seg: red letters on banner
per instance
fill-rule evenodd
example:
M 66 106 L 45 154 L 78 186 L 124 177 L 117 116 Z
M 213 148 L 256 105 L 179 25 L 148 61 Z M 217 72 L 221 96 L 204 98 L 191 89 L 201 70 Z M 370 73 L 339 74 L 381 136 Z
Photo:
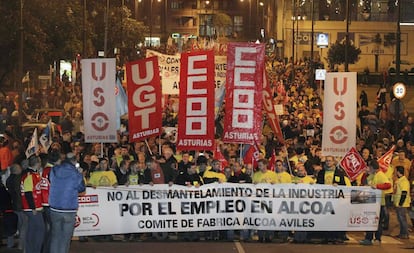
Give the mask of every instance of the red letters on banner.
M 127 63 L 126 67 L 127 75 L 128 100 L 129 132 L 130 140 L 131 142 L 148 138 L 152 136 L 159 135 L 162 124 L 161 93 L 160 77 L 159 75 L 158 60 L 156 56 L 138 61 Z
M 100 131 L 104 131 L 108 128 L 109 124 L 109 119 L 106 113 L 101 111 L 102 112 L 96 112 L 96 113 L 92 115 L 91 120 L 92 126 L 95 130 Z M 102 94 L 104 93 L 104 91 L 102 87 L 95 87 L 93 90 L 93 103 L 97 108 L 102 107 L 103 107 L 105 103 L 105 99 Z M 100 77 L 97 77 L 96 72 L 96 63 L 92 61 L 91 66 L 91 75 L 94 80 L 98 82 L 105 79 L 106 73 L 106 63 L 104 62 L 101 63 L 101 70 L 102 72 Z
M 342 144 L 346 142 L 348 138 L 348 131 L 341 125 L 337 125 L 339 126 L 334 126 L 330 131 L 329 133 L 330 139 L 333 143 L 338 144 Z M 345 110 L 343 110 L 344 106 L 345 106 L 343 102 L 339 101 L 337 101 L 334 106 L 334 109 L 336 113 L 334 116 L 337 121 L 341 120 L 345 118 L 346 114 Z M 340 96 L 346 93 L 347 91 L 347 78 L 343 78 L 343 82 L 341 86 L 343 90 L 339 90 L 338 78 L 334 78 L 334 85 L 333 89 L 334 93 L 336 96 Z
M 276 113 L 273 102 L 273 98 L 271 90 L 268 84 L 267 78 L 265 73 L 263 83 L 263 104 L 265 111 L 266 111 L 269 123 L 276 137 L 280 143 L 284 144 L 284 140 L 282 132 L 280 126 L 278 116 Z
M 358 152 L 353 146 L 346 154 L 340 162 L 341 167 L 344 168 L 344 169 L 348 176 L 351 181 L 355 180 L 358 176 L 358 175 L 362 173 L 366 168 L 367 167 L 365 162 L 361 156 Z
M 180 78 L 180 95 L 178 125 L 177 149 L 182 150 L 213 150 L 214 148 L 214 87 L 214 55 L 213 51 L 201 51 L 203 52 L 184 53 L 181 55 Z
M 258 140 L 261 134 L 262 124 L 262 88 L 264 65 L 264 44 L 238 43 L 230 43 L 228 46 L 228 52 L 227 67 L 228 65 L 227 78 L 226 113 L 224 123 L 224 131 L 223 142 L 232 143 L 249 143 L 253 144 L 255 140 Z

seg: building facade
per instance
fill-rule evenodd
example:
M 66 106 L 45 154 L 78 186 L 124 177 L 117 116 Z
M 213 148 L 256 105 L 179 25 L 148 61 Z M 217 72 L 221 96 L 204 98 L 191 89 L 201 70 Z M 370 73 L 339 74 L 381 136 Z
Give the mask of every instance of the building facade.
M 372 72 L 381 72 L 388 69 L 389 65 L 396 57 L 396 45 L 397 23 L 399 16 L 402 23 L 408 23 L 414 20 L 414 4 L 408 0 L 283 0 L 139 0 L 135 0 L 135 17 L 145 23 L 151 29 L 145 43 L 153 46 L 168 43 L 169 39 L 180 40 L 186 40 L 190 38 L 205 39 L 217 39 L 224 38 L 228 41 L 260 41 L 272 44 L 275 54 L 278 58 L 298 60 L 308 58 L 313 55 L 314 59 L 326 63 L 327 52 L 329 45 L 345 38 L 346 31 L 347 3 L 349 6 L 348 27 L 350 42 L 362 50 L 358 63 L 349 66 L 349 71 L 362 71 L 367 68 Z M 410 46 L 410 41 L 414 41 L 414 26 L 408 25 L 400 25 L 401 35 L 401 59 L 414 62 L 414 46 Z M 328 39 L 328 46 L 317 44 L 319 36 Z M 311 47 L 312 35 L 314 36 L 314 45 Z M 399 14 L 398 1 L 401 5 Z M 401 73 L 405 70 L 401 65 Z

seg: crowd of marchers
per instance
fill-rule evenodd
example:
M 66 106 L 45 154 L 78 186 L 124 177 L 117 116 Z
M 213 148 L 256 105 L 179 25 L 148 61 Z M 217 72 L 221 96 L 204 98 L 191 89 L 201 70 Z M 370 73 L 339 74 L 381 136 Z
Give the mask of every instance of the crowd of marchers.
M 350 181 L 345 172 L 338 164 L 339 157 L 322 156 L 321 148 L 323 108 L 322 89 L 317 83 L 310 83 L 310 63 L 305 59 L 298 62 L 268 61 L 267 70 L 273 94 L 274 103 L 282 105 L 283 113 L 279 115 L 284 142 L 280 143 L 265 120 L 259 147 L 259 160 L 255 161 L 245 159 L 245 145 L 221 142 L 220 137 L 223 131 L 224 106 L 219 110 L 215 124 L 219 153 L 225 158 L 220 160 L 216 151 L 176 151 L 174 132 L 166 132 L 146 140 L 130 143 L 125 121 L 118 134 L 118 142 L 110 144 L 94 143 L 85 143 L 83 134 L 82 103 L 82 91 L 79 83 L 59 82 L 52 88 L 44 90 L 26 89 L 21 96 L 23 103 L 18 103 L 19 97 L 6 97 L 1 103 L 0 130 L 0 161 L 2 181 L 2 193 L 9 201 L 1 201 L 7 247 L 18 247 L 28 252 L 67 252 L 73 230 L 71 223 L 58 227 L 59 222 L 71 219 L 77 208 L 77 196 L 83 192 L 85 186 L 96 187 L 105 186 L 155 184 L 176 184 L 196 187 L 205 184 L 216 182 L 243 183 L 295 183 L 357 186 L 368 185 L 382 191 L 380 224 L 376 233 L 368 232 L 361 244 L 368 245 L 381 241 L 382 230 L 388 229 L 390 209 L 396 211 L 400 227 L 399 239 L 409 238 L 409 229 L 414 223 L 414 216 L 411 210 L 411 184 L 414 178 L 414 121 L 407 111 L 397 119 L 387 108 L 393 99 L 384 87 L 379 89 L 375 108 L 369 108 L 367 93 L 361 92 L 358 104 L 359 123 L 355 146 L 367 164 L 367 170 L 354 181 Z M 184 240 L 235 240 L 251 241 L 256 237 L 260 242 L 291 241 L 300 243 L 316 240 L 325 243 L 343 244 L 347 241 L 346 231 L 314 232 L 253 231 L 249 230 L 233 231 L 229 230 L 178 234 Z M 54 133 L 52 145 L 47 150 L 41 149 L 38 154 L 26 157 L 24 152 L 32 135 L 23 133 L 20 124 L 36 108 L 61 108 L 66 113 L 58 124 L 60 130 Z M 178 97 L 170 96 L 164 102 L 163 127 L 176 127 L 178 114 Z M 168 239 L 168 233 L 128 234 L 123 237 L 126 241 L 145 238 Z M 381 168 L 376 161 L 394 145 L 396 146 L 393 159 L 387 168 Z M 95 240 L 111 240 L 113 236 L 99 236 L 90 238 L 80 237 L 80 241 Z M 73 191 L 65 191 L 65 185 L 72 183 Z M 65 251 L 50 250 L 57 245 Z M 46 114 L 41 120 L 48 122 L 49 118 Z M 62 203 L 56 194 L 66 199 Z M 72 180 L 61 180 L 68 175 Z M 397 127 L 402 130 L 397 133 L 393 130 Z M 62 236 L 58 238 L 52 238 L 57 234 Z

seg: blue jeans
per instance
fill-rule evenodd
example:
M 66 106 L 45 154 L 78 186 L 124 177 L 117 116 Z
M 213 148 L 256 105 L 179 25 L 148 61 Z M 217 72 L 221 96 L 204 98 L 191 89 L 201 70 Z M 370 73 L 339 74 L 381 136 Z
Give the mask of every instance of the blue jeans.
M 407 236 L 409 235 L 408 231 L 407 214 L 407 208 L 405 207 L 396 207 L 396 211 L 397 217 L 399 224 L 400 228 L 400 232 L 399 235 L 403 236 Z
M 42 253 L 50 253 L 50 245 L 51 231 L 50 212 L 50 207 L 48 206 L 44 206 L 43 209 L 43 214 L 45 225 L 45 234 L 44 243 L 42 251 Z
M 76 212 L 58 212 L 50 209 L 51 227 L 51 235 L 50 248 L 50 252 L 57 253 L 69 253 L 70 244 L 74 229 L 75 223 Z
M 24 212 L 27 217 L 27 230 L 25 244 L 25 253 L 39 253 L 41 252 L 44 236 L 45 226 L 44 224 L 42 212 L 38 212 L 34 215 L 32 211 L 26 211 Z
M 19 238 L 19 242 L 18 249 L 22 250 L 25 249 L 25 245 L 26 237 L 28 222 L 28 217 L 26 216 L 24 211 L 15 211 L 18 217 L 18 224 Z

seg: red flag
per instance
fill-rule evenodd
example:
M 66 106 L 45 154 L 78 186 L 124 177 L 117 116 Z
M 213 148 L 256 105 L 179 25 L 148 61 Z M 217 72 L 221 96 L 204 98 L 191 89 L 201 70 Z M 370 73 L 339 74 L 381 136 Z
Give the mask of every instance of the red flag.
M 268 83 L 267 76 L 268 75 L 264 74 L 263 87 L 263 106 L 267 114 L 267 117 L 270 125 L 276 137 L 281 144 L 284 144 L 284 140 L 282 131 L 280 127 L 278 116 L 274 107 L 273 101 L 272 92 Z
M 383 170 L 385 172 L 387 171 L 389 166 L 390 166 L 393 156 L 394 150 L 395 152 L 396 147 L 394 144 L 389 151 L 388 151 L 382 156 L 377 160 L 379 165 L 382 171 Z
M 227 166 L 228 165 L 228 161 L 225 158 L 220 149 L 220 147 L 216 142 L 215 146 L 217 147 L 215 147 L 213 155 L 214 159 L 216 159 L 221 162 L 221 168 L 223 168 Z
M 269 160 L 269 168 L 271 171 L 275 171 L 275 164 L 277 159 L 276 154 L 274 148 L 271 156 Z
M 351 181 L 355 180 L 358 176 L 360 174 L 365 170 L 367 166 L 364 160 L 359 153 L 353 146 L 345 155 L 340 162 L 341 167 L 344 169 L 348 176 Z
M 151 57 L 141 60 L 127 63 L 126 66 L 127 77 L 128 99 L 129 136 L 131 142 L 137 141 L 142 139 L 146 139 L 152 136 L 156 136 L 160 134 L 162 125 L 161 88 L 158 61 L 157 57 Z
M 255 140 L 261 136 L 262 126 L 262 110 L 261 106 L 263 97 L 262 92 L 262 88 L 264 65 L 264 57 L 265 49 L 264 44 L 240 43 L 229 43 L 228 48 L 226 82 L 226 103 L 225 108 L 226 112 L 224 120 L 224 130 L 223 141 L 226 143 L 246 143 L 253 144 Z
M 214 108 L 215 100 L 214 91 L 215 87 L 214 78 L 215 73 L 214 52 L 211 50 L 207 51 L 200 51 L 181 54 L 180 77 L 180 97 L 179 106 L 177 150 L 214 150 L 214 124 L 215 117 Z
M 249 163 L 253 165 L 253 169 L 257 167 L 260 153 L 260 148 L 256 141 L 254 141 L 254 143 L 255 144 L 246 146 L 246 151 L 243 158 L 244 164 L 249 164 Z

